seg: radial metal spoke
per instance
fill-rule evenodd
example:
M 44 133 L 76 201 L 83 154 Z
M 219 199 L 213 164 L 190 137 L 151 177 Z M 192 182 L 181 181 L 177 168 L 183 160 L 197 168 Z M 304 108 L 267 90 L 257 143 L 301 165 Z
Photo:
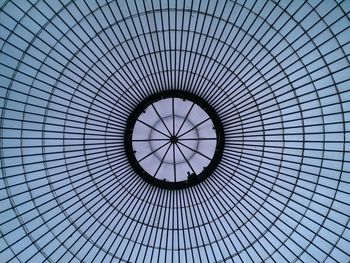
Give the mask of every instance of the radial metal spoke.
M 164 162 L 164 160 L 170 149 L 172 145 L 170 143 L 163 157 L 162 158 L 160 163 L 154 175 L 152 176 L 155 177 L 156 177 L 157 174 Z
M 216 137 L 208 138 L 198 137 L 200 138 L 182 138 L 178 140 L 181 141 L 179 140 L 183 141 L 194 141 L 209 140 L 217 140 L 217 139 Z
M 138 160 L 138 162 L 140 162 L 147 158 L 158 151 L 159 150 L 163 148 L 165 146 L 170 143 L 169 141 L 164 144 L 160 146 L 154 150 L 150 152 L 150 153 Z
M 182 122 L 177 132 L 176 131 L 176 136 L 179 137 L 178 134 L 181 130 L 183 126 L 186 122 L 187 119 L 195 104 L 196 103 L 192 103 L 191 107 L 190 108 L 186 114 L 185 117 Z
M 166 134 L 150 125 L 143 121 L 138 119 L 137 121 L 138 121 L 150 128 L 167 137 L 170 138 L 170 135 L 168 134 Z
M 190 147 L 184 144 L 179 141 L 179 145 L 180 144 L 186 148 L 202 156 L 210 161 L 213 159 L 208 156 L 202 153 L 197 150 Z
M 187 159 L 186 157 L 178 145 L 176 143 L 176 146 L 180 152 L 182 156 L 192 171 L 194 174 L 195 172 L 195 171 L 190 163 Z
M 173 96 L 172 99 L 172 122 L 173 124 L 172 135 L 175 135 L 175 100 Z
M 211 120 L 209 116 L 208 118 L 207 118 L 194 126 L 190 129 L 178 136 L 178 138 L 180 138 L 185 135 L 192 131 L 201 125 L 210 120 Z
M 174 182 L 176 182 L 176 163 L 175 148 L 175 144 L 172 145 L 173 155 L 173 166 L 174 172 L 173 170 L 174 174 Z
M 165 123 L 162 116 L 161 116 L 155 106 L 153 104 L 151 105 L 152 107 L 155 111 L 159 119 L 162 123 L 168 132 L 169 136 L 173 135 L 172 134 L 171 132 Z
M 147 139 L 134 139 L 131 141 L 136 142 L 143 142 L 158 141 L 169 141 L 169 138 L 151 138 Z

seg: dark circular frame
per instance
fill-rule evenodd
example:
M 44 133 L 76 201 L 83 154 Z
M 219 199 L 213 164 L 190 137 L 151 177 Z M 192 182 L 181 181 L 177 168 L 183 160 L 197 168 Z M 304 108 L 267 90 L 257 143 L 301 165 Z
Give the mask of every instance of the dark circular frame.
M 130 163 L 130 164 L 138 175 L 147 182 L 158 187 L 173 190 L 182 189 L 196 185 L 204 180 L 212 174 L 220 162 L 223 153 L 225 142 L 224 128 L 219 117 L 214 109 L 210 104 L 200 97 L 190 92 L 179 90 L 169 90 L 153 94 L 144 100 L 136 107 L 128 118 L 124 136 L 124 140 L 126 155 Z M 158 179 L 146 172 L 139 163 L 135 157 L 132 142 L 132 137 L 135 124 L 139 116 L 143 113 L 146 108 L 155 102 L 167 98 L 179 98 L 193 102 L 204 110 L 208 115 L 213 123 L 216 134 L 216 145 L 214 154 L 212 159 L 208 165 L 201 173 L 195 176 L 189 176 L 187 180 L 185 181 L 172 182 Z

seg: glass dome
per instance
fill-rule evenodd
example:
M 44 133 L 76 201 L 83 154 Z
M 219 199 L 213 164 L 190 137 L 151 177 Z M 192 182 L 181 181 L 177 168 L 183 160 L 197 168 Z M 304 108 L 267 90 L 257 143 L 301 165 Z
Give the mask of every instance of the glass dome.
M 110 0 L 93 1 L 5 0 L 0 3 L 0 137 L 0 258 L 2 262 L 305 262 L 350 262 L 350 257 L 350 17 L 350 1 L 200 0 Z M 222 133 L 207 129 L 191 134 L 192 138 L 215 138 L 215 143 L 180 142 L 188 147 L 183 159 L 189 159 L 196 151 L 216 160 L 200 182 L 180 187 L 168 187 L 145 180 L 131 160 L 148 147 L 138 147 L 132 139 L 153 138 L 152 130 L 172 127 L 173 116 L 178 116 L 177 124 L 184 121 L 190 99 L 181 104 L 180 97 L 159 98 L 143 108 L 147 112 L 152 103 L 162 103 L 159 122 L 147 123 L 141 113 L 136 117 L 149 125 L 128 127 L 130 116 L 151 97 L 171 91 L 189 94 L 210 107 L 222 126 Z M 188 170 L 189 164 L 172 183 L 188 181 L 201 170 Z M 185 124 L 190 131 L 208 111 L 199 102 L 198 115 Z M 170 131 L 169 145 L 179 144 L 179 138 Z M 165 114 L 175 102 L 182 112 Z M 171 181 L 171 169 L 167 168 L 161 173 Z M 173 161 L 174 154 L 166 157 L 168 163 L 178 164 L 182 160 Z M 193 159 L 195 164 L 204 168 L 210 164 Z

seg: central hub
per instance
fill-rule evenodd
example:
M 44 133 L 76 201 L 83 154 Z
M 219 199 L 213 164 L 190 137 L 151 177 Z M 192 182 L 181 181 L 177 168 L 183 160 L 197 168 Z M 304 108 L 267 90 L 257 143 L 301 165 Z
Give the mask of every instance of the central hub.
M 174 135 L 170 137 L 170 141 L 172 144 L 176 144 L 178 141 L 178 137 Z
M 224 145 L 224 139 L 223 128 L 219 118 L 209 104 L 196 95 L 183 91 L 174 90 L 155 94 L 141 102 L 130 115 L 125 132 L 125 142 L 126 152 L 130 162 L 136 173 L 146 181 L 156 186 L 169 189 L 179 189 L 195 185 L 199 183 L 212 174 L 221 159 Z

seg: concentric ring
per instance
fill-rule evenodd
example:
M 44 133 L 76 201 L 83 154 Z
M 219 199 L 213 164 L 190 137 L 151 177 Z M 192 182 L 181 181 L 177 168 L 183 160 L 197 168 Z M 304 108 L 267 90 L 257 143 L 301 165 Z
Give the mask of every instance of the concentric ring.
M 24 1 L 6 0 L 1 3 L 0 18 L 0 149 L 0 259 L 5 262 L 300 262 L 349 262 L 350 230 L 350 157 L 349 153 L 350 93 L 350 5 L 348 0 L 310 1 L 239 0 L 167 1 L 160 0 L 74 1 Z M 172 189 L 147 182 L 131 165 L 125 146 L 125 138 L 129 117 L 137 107 L 150 97 L 171 91 L 182 92 L 201 98 L 214 109 L 222 125 L 225 141 L 220 159 L 205 180 L 191 186 Z

